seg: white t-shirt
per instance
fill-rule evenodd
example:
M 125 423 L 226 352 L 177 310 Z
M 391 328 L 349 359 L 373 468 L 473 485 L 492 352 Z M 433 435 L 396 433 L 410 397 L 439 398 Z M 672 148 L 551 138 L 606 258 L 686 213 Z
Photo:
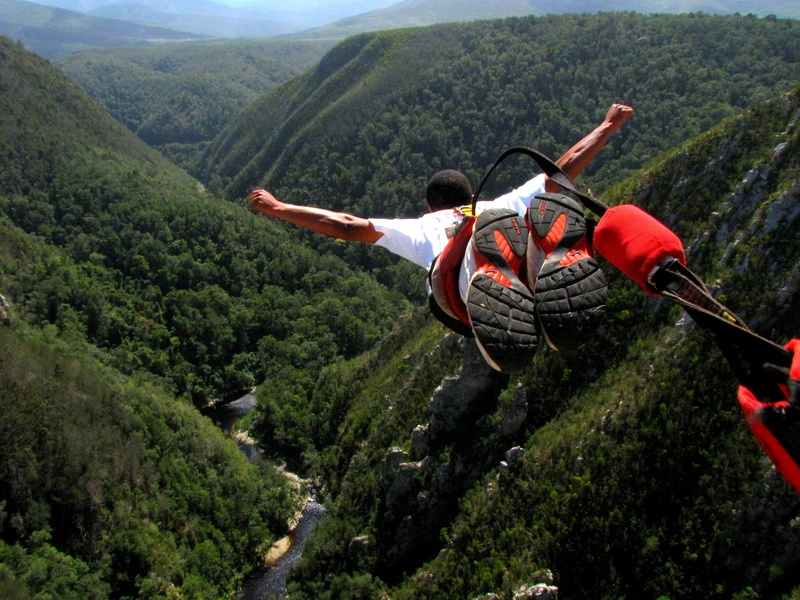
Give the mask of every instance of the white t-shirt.
M 434 259 L 441 253 L 448 241 L 447 230 L 460 223 L 463 217 L 459 211 L 454 209 L 447 209 L 425 214 L 417 219 L 369 219 L 375 229 L 384 235 L 374 243 L 388 250 L 429 270 Z M 514 190 L 491 201 L 479 201 L 477 205 L 477 213 L 490 208 L 510 208 L 523 217 L 535 195 L 545 191 L 546 175 L 540 174 Z M 463 261 L 459 277 L 459 292 L 465 303 L 469 280 L 476 268 L 474 255 L 468 251 Z

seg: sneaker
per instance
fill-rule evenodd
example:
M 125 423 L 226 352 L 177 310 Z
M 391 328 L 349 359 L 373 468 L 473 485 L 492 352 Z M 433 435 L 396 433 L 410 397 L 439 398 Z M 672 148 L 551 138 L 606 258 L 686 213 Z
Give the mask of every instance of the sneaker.
M 536 311 L 545 341 L 554 349 L 573 349 L 580 345 L 586 333 L 593 329 L 604 315 L 607 298 L 607 283 L 603 272 L 591 253 L 583 207 L 580 202 L 563 194 L 541 193 L 534 198 L 526 214 L 526 225 L 529 232 L 526 265 L 528 287 L 534 291 Z
M 537 349 L 539 341 L 539 329 L 536 321 L 534 296 L 519 277 L 525 266 L 525 258 L 528 245 L 528 234 L 523 221 L 512 209 L 488 209 L 478 217 L 468 251 L 474 252 L 478 266 L 470 280 L 467 295 L 467 308 L 476 343 L 486 362 L 496 371 L 509 372 L 518 370 L 526 366 Z

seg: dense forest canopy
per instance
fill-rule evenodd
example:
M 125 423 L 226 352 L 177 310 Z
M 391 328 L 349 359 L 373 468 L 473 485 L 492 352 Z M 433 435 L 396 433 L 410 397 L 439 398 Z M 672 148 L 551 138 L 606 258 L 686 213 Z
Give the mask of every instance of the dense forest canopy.
M 192 174 L 196 169 L 196 163 L 210 141 L 248 105 L 260 95 L 298 75 L 317 62 L 334 42 L 294 42 L 266 40 L 165 44 L 150 48 L 85 51 L 71 55 L 61 63 L 62 69 L 90 95 L 106 108 L 113 116 L 150 145 L 157 148 Z
M 273 468 L 250 466 L 235 446 L 190 404 L 178 401 L 147 381 L 126 378 L 99 364 L 76 343 L 57 338 L 53 327 L 43 333 L 20 325 L 12 329 L 0 326 L 0 383 L 3 418 L 0 427 L 0 596 L 7 599 L 50 598 L 76 600 L 130 597 L 153 598 L 175 594 L 196 598 L 231 597 L 247 573 L 257 567 L 265 548 L 284 533 L 295 502 L 286 482 Z M 9 256 L 42 251 L 38 244 L 0 225 L 0 265 L 4 266 Z
M 35 322 L 56 324 L 60 329 L 75 331 L 106 351 L 107 360 L 124 372 L 147 371 L 161 377 L 179 393 L 189 393 L 201 404 L 221 395 L 235 394 L 269 377 L 285 376 L 301 390 L 313 384 L 313 373 L 336 356 L 353 356 L 372 345 L 392 323 L 392 316 L 405 305 L 398 294 L 390 294 L 365 274 L 356 273 L 337 258 L 323 256 L 289 236 L 282 228 L 263 222 L 240 207 L 208 196 L 197 182 L 167 162 L 111 118 L 48 64 L 7 41 L 0 43 L 2 82 L 9 82 L 0 95 L 0 155 L 4 160 L 0 178 L 0 210 L 13 224 L 62 249 L 66 256 L 52 260 L 42 255 L 7 271 L 5 287 Z

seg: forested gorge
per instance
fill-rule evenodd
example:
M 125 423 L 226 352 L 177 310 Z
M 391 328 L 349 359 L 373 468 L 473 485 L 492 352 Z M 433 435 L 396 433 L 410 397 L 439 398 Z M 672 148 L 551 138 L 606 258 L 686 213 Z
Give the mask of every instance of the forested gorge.
M 2 120 L 7 161 L 3 171 L 2 213 L 15 225 L 62 250 L 53 257 L 32 252 L 27 262 L 5 270 L 14 298 L 35 322 L 57 324 L 60 328 L 72 330 L 106 351 L 112 364 L 128 374 L 140 370 L 162 377 L 177 393 L 189 393 L 201 406 L 212 398 L 237 393 L 287 368 L 294 374 L 286 378 L 304 386 L 320 366 L 340 355 L 353 356 L 369 347 L 391 323 L 391 315 L 402 309 L 403 301 L 397 294 L 391 295 L 365 275 L 353 272 L 339 259 L 325 257 L 292 240 L 282 229 L 259 220 L 242 208 L 210 198 L 197 183 L 166 162 L 105 115 L 37 60 L 6 45 L 5 71 L 17 87 L 0 98 L 8 109 Z M 63 96 L 58 104 L 43 94 L 53 88 Z M 44 136 L 46 119 L 55 136 Z
M 555 156 L 599 122 L 611 101 L 630 101 L 638 115 L 582 180 L 611 201 L 642 203 L 686 238 L 693 262 L 723 298 L 772 338 L 783 339 L 800 331 L 797 261 L 798 90 L 785 94 L 800 78 L 800 33 L 798 21 L 744 17 L 604 15 L 514 19 L 360 35 L 340 43 L 312 70 L 270 92 L 229 123 L 235 98 L 264 72 L 287 78 L 290 71 L 238 48 L 216 57 L 225 64 L 259 63 L 225 82 L 193 72 L 198 57 L 147 52 L 127 55 L 142 71 L 114 55 L 80 63 L 89 86 L 130 127 L 203 176 L 208 189 L 131 134 L 48 63 L 0 37 L 0 292 L 11 302 L 11 325 L 0 325 L 0 596 L 11 598 L 230 598 L 285 526 L 297 500 L 269 464 L 250 465 L 197 410 L 261 384 L 253 433 L 266 453 L 322 483 L 328 514 L 291 586 L 292 598 L 474 598 L 493 591 L 505 596 L 539 576 L 557 583 L 563 598 L 798 598 L 797 527 L 800 505 L 762 460 L 736 409 L 731 375 L 707 338 L 671 307 L 645 298 L 611 269 L 608 320 L 578 356 L 541 352 L 527 371 L 511 380 L 491 373 L 421 308 L 424 273 L 378 249 L 329 242 L 247 213 L 241 199 L 249 186 L 262 183 L 288 200 L 379 216 L 418 214 L 425 181 L 436 168 L 460 167 L 475 181 L 501 149 L 524 142 Z M 518 184 L 531 174 L 529 163 L 504 167 L 490 193 Z M 197 163 L 203 144 L 224 121 L 226 126 Z M 512 445 L 523 450 L 504 467 L 497 466 Z M 153 66 L 188 78 L 152 77 Z M 447 394 L 461 414 L 446 415 Z M 300 49 L 289 61 L 311 59 Z
M 239 206 L 211 197 L 200 185 L 114 121 L 47 62 L 0 37 L 0 292 L 10 304 L 9 324 L 0 325 L 0 398 L 3 414 L 0 436 L 0 596 L 11 598 L 233 597 L 246 574 L 260 565 L 272 541 L 284 534 L 298 501 L 271 465 L 250 466 L 232 443 L 196 410 L 214 399 L 234 396 L 265 380 L 289 381 L 285 394 L 307 395 L 321 367 L 341 356 L 356 356 L 382 337 L 408 302 L 334 257 L 326 257 Z
M 311 66 L 334 44 L 330 41 L 266 41 L 236 41 L 166 45 L 141 49 L 124 49 L 80 52 L 64 59 L 61 65 L 65 73 L 108 110 L 112 115 L 148 144 L 157 148 L 189 172 L 197 170 L 197 162 L 210 141 L 238 115 L 240 111 L 262 94 L 298 75 Z

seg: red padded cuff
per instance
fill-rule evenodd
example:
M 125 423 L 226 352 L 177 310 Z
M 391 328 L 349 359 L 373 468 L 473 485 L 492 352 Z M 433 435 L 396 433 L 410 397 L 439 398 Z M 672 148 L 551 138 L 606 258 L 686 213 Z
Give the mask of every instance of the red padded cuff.
M 686 266 L 686 257 L 682 242 L 671 230 L 645 211 L 633 205 L 620 205 L 608 209 L 600 220 L 594 231 L 593 244 L 597 252 L 648 293 L 654 292 L 647 282 L 653 269 L 666 258 L 673 257 Z
M 795 380 L 800 381 L 800 339 L 793 339 L 785 345 L 785 349 L 793 353 L 793 358 L 790 370 L 790 378 Z
M 800 494 L 800 467 L 796 461 L 763 423 L 761 417 L 761 411 L 766 405 L 760 402 L 748 388 L 741 385 L 738 389 L 738 400 L 745 417 L 747 423 L 762 449 L 767 455 L 787 482 Z M 783 406 L 787 403 L 776 403 Z

